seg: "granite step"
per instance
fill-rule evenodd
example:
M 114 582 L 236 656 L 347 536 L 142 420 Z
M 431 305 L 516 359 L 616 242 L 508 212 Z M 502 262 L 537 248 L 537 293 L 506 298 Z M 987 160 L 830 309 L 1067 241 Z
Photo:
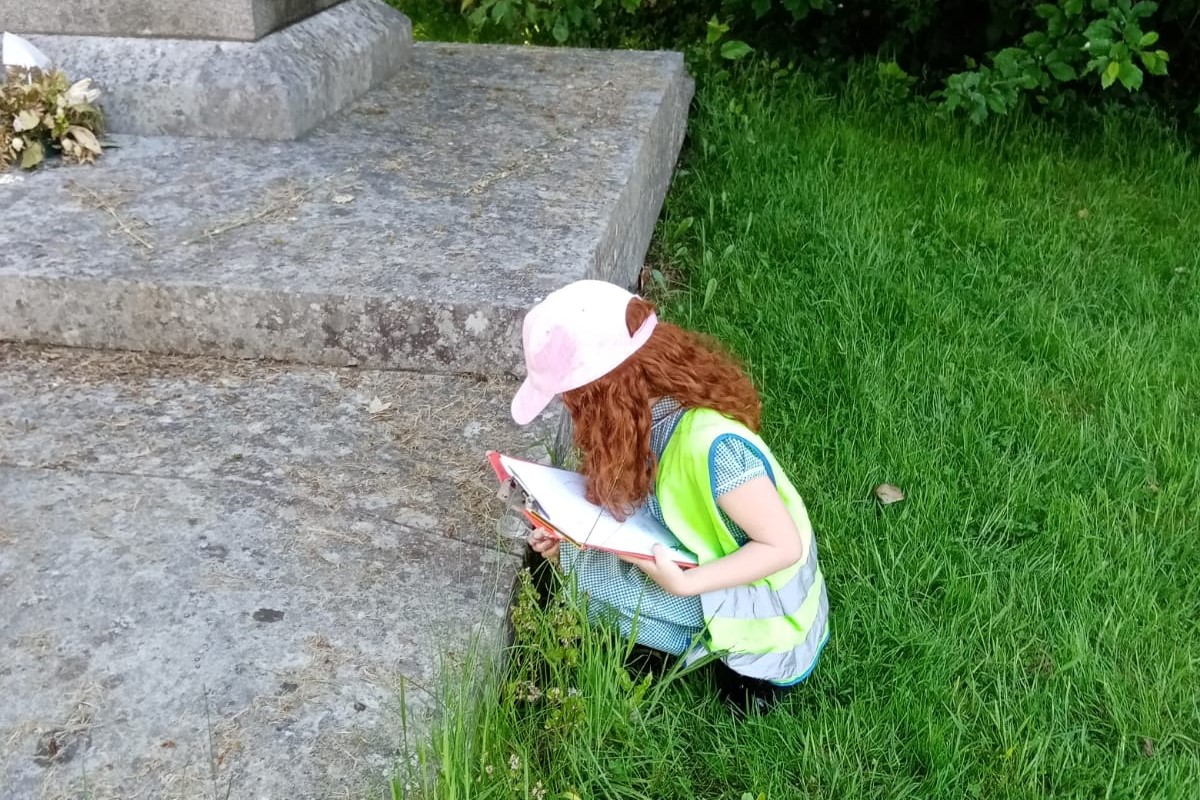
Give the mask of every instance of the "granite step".
M 555 432 L 545 423 L 521 432 L 506 417 L 512 383 L 459 377 L 9 345 L 0 345 L 0 629 L 0 796 L 7 798 L 286 798 L 376 797 L 400 754 L 404 733 L 420 737 L 431 709 L 429 690 L 475 644 L 486 656 L 502 642 L 504 613 L 524 547 L 495 533 L 500 504 L 482 455 L 489 446 L 544 460 Z
M 679 54 L 423 44 L 415 46 L 409 67 L 296 142 L 124 136 L 94 167 L 49 167 L 0 186 L 6 214 L 0 233 L 0 340 L 106 349 L 277 360 L 302 364 L 501 375 L 520 372 L 519 321 L 525 309 L 539 297 L 572 280 L 593 277 L 634 285 L 682 142 L 693 85 Z

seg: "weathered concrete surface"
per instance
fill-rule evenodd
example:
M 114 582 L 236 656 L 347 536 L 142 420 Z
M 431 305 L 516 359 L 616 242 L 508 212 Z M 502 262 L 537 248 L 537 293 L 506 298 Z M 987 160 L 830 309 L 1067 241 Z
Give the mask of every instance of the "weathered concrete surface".
M 403 15 L 380 0 L 349 0 L 252 43 L 153 38 L 118 38 L 88 35 L 37 35 L 28 37 L 74 79 L 91 76 L 102 90 L 107 129 L 114 133 L 278 140 L 294 140 L 372 88 L 394 77 L 411 56 L 411 22 Z
M 5 30 L 16 33 L 41 33 L 120 37 L 144 37 L 255 40 L 277 29 L 335 4 L 342 0 L 166 0 L 39 0 L 0 0 L 0 22 Z
M 507 420 L 508 383 L 323 368 L 286 371 L 250 363 L 0 346 L 0 718 L 0 798 L 203 798 L 253 799 L 359 797 L 390 768 L 401 738 L 400 685 L 419 714 L 444 653 L 461 653 L 473 634 L 495 638 L 518 559 L 512 544 L 494 537 L 494 484 L 480 460 L 486 446 L 539 455 L 550 425 L 520 437 Z
M 96 168 L 51 168 L 0 189 L 7 216 L 0 232 L 0 339 L 164 352 L 259 357 L 309 363 L 496 373 L 520 371 L 519 322 L 533 300 L 572 280 L 595 276 L 632 286 L 639 272 L 683 136 L 692 87 L 679 54 L 417 45 L 411 68 L 298 143 L 222 142 L 192 139 L 134 139 L 107 153 Z

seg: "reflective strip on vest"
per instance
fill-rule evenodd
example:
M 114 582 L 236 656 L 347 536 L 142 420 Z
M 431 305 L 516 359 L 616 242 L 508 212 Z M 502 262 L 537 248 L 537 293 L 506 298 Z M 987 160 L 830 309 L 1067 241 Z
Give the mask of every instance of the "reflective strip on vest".
M 660 459 L 657 486 L 658 499 L 668 525 L 683 544 L 699 556 L 701 563 L 710 563 L 736 550 L 738 546 L 724 522 L 714 496 L 711 451 L 716 442 L 727 435 L 742 438 L 761 455 L 781 498 L 809 547 L 806 559 L 754 583 L 700 595 L 708 634 L 700 649 L 720 654 L 729 667 L 747 676 L 786 684 L 807 677 L 828 637 L 828 599 L 817 555 L 817 549 L 803 501 L 761 439 L 739 423 L 711 410 L 694 409 L 684 413 Z
M 723 660 L 732 669 L 745 676 L 771 681 L 793 683 L 808 677 L 829 637 L 826 621 L 828 616 L 828 601 L 823 584 L 819 593 L 820 598 L 816 623 L 802 642 L 787 652 L 773 652 L 762 654 L 728 653 Z M 787 681 L 781 681 L 780 676 L 788 676 Z
M 816 581 L 798 609 L 788 613 L 773 611 L 766 616 L 754 617 L 748 615 L 749 609 L 741 609 L 741 616 L 735 606 L 737 591 L 722 590 L 706 594 L 701 597 L 707 624 L 713 640 L 721 642 L 723 647 L 733 652 L 756 653 L 789 650 L 803 643 L 813 629 L 823 622 L 819 617 L 820 600 L 824 593 L 824 581 L 818 570 Z
M 769 585 L 755 584 L 734 587 L 721 591 L 722 599 L 719 607 L 714 606 L 713 613 L 721 617 L 736 619 L 764 619 L 777 616 L 791 616 L 799 613 L 803 604 L 809 597 L 811 589 L 818 580 L 823 581 L 816 556 L 816 545 L 815 540 L 810 543 L 808 557 L 788 582 L 775 591 Z

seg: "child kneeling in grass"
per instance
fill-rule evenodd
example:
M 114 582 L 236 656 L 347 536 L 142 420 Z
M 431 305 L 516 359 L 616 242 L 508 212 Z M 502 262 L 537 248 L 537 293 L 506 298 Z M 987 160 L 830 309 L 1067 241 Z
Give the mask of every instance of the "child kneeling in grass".
M 625 636 L 635 635 L 639 645 L 693 661 L 709 653 L 719 655 L 718 684 L 724 697 L 739 706 L 767 707 L 810 674 L 827 639 L 828 601 L 814 537 L 803 501 L 759 436 L 760 398 L 746 373 L 719 346 L 676 326 L 658 321 L 652 304 L 610 283 L 582 280 L 557 291 L 530 310 L 524 321 L 523 340 L 527 377 L 511 404 L 516 422 L 527 425 L 559 394 L 571 416 L 589 500 L 622 519 L 642 505 L 698 557 L 699 567 L 683 570 L 668 558 L 666 548 L 656 547 L 654 559 L 626 558 L 595 550 L 581 551 L 536 531 L 529 545 L 547 559 L 557 560 L 588 596 L 590 615 L 615 614 Z

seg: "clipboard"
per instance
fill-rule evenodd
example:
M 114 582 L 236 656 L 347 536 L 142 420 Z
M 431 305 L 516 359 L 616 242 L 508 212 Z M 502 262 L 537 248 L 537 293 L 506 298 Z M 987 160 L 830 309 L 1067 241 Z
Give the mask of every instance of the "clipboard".
M 487 458 L 501 485 L 500 496 L 519 509 L 531 526 L 582 550 L 598 550 L 635 558 L 652 559 L 652 548 L 660 543 L 671 551 L 672 561 L 684 569 L 697 566 L 699 560 L 680 543 L 678 539 L 643 507 L 624 521 L 618 520 L 602 508 L 588 501 L 585 496 L 586 479 L 580 474 L 504 455 L 495 451 L 488 451 Z

